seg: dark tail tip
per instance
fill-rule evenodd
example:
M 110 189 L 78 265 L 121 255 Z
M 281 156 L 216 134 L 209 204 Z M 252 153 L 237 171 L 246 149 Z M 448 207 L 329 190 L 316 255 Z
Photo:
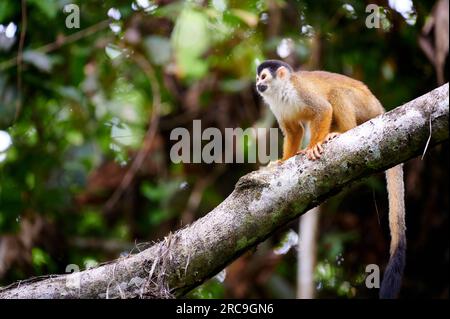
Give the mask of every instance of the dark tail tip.
M 406 246 L 406 242 L 403 238 L 399 243 L 396 250 L 394 252 L 390 257 L 381 285 L 379 295 L 381 299 L 392 299 L 397 298 L 399 292 L 401 287 L 402 277 L 405 264 Z

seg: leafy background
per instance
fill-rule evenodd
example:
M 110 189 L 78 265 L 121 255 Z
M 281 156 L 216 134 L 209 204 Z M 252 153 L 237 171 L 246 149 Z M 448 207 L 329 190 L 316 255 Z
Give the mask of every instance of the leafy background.
M 0 151 L 0 285 L 32 276 L 69 271 L 75 264 L 81 269 L 143 249 L 146 243 L 154 241 L 207 213 L 229 194 L 240 176 L 258 168 L 259 164 L 176 164 L 170 161 L 170 132 L 178 126 L 192 130 L 192 119 L 202 119 L 202 127 L 276 127 L 276 122 L 253 88 L 256 64 L 268 58 L 283 59 L 299 69 L 321 69 L 342 73 L 364 81 L 388 110 L 425 93 L 437 86 L 435 62 L 427 57 L 419 44 L 423 26 L 436 13 L 431 10 L 436 1 L 334 1 L 232 0 L 194 1 L 107 0 L 103 1 L 26 0 L 0 2 L 0 136 L 4 146 Z M 365 265 L 372 263 L 384 265 L 388 258 L 389 241 L 385 184 L 381 173 L 331 199 L 324 205 L 321 217 L 315 280 L 318 298 L 375 298 L 377 293 L 364 287 Z M 414 159 L 405 164 L 408 240 L 408 255 L 402 297 L 448 298 L 449 277 L 448 212 L 448 143 L 427 151 L 424 160 Z M 191 298 L 294 298 L 296 286 L 296 250 L 286 246 L 297 227 L 296 221 L 230 265 L 227 270 L 190 293 Z M 73 2 L 80 7 L 80 29 L 66 28 L 64 6 Z M 366 6 L 369 2 L 380 5 L 381 26 L 377 29 L 366 28 Z M 425 38 L 433 45 L 446 40 L 433 35 Z M 19 47 L 23 33 L 23 51 Z

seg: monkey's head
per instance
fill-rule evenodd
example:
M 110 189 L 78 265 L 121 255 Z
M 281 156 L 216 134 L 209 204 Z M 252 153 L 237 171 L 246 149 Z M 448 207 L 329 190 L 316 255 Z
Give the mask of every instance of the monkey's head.
M 286 81 L 290 79 L 290 76 L 293 71 L 292 67 L 288 64 L 282 61 L 276 60 L 267 60 L 258 65 L 257 69 L 256 82 L 256 88 L 259 94 L 263 96 L 271 95 L 277 92 L 281 85 L 283 85 Z

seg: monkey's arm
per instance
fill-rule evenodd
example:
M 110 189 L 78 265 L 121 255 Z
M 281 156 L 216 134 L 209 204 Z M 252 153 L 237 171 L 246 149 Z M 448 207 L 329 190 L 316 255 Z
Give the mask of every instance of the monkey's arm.
M 282 161 L 286 160 L 293 156 L 297 153 L 304 134 L 304 128 L 302 123 L 284 123 L 281 127 L 284 135 L 283 154 Z
M 315 159 L 320 158 L 320 155 L 323 151 L 322 147 L 322 143 L 326 140 L 330 133 L 333 111 L 332 106 L 326 101 L 322 101 L 322 103 L 318 104 L 313 108 L 315 113 L 310 122 L 310 131 L 311 135 L 309 144 L 306 149 L 307 156 L 311 159 Z

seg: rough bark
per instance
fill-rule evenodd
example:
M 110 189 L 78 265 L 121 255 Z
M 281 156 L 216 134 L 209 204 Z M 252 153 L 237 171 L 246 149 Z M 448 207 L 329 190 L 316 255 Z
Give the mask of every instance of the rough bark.
M 242 177 L 237 183 L 234 191 L 218 206 L 208 214 L 187 227 L 165 237 L 162 241 L 139 253 L 81 272 L 35 280 L 19 282 L 0 290 L 0 298 L 121 298 L 144 297 L 176 297 L 181 296 L 217 273 L 240 255 L 265 239 L 282 226 L 352 183 L 369 175 L 389 168 L 423 153 L 428 141 L 430 147 L 448 139 L 449 104 L 448 83 L 423 96 L 365 123 L 327 143 L 321 161 L 311 161 L 300 155 L 290 159 L 278 167 L 264 168 Z

